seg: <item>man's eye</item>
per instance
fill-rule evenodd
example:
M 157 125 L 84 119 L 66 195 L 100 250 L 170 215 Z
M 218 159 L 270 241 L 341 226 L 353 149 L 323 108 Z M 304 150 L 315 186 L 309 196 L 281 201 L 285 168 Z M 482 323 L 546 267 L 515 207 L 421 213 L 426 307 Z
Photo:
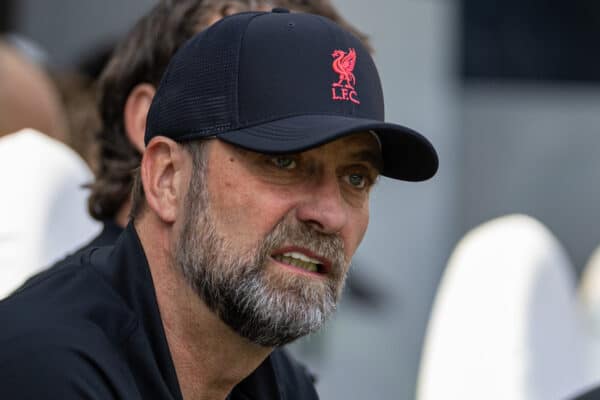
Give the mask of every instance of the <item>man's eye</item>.
M 356 173 L 355 173 L 347 175 L 347 179 L 348 183 L 355 188 L 360 189 L 364 189 L 367 185 L 367 179 L 364 175 Z
M 292 169 L 296 167 L 296 160 L 290 157 L 282 156 L 271 157 L 271 161 L 277 168 L 284 169 Z

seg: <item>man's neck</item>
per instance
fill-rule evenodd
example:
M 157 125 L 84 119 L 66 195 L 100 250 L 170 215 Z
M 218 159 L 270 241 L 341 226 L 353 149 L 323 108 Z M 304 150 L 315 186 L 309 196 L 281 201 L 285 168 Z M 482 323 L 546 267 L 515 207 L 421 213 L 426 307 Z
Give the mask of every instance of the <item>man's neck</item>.
M 224 400 L 236 384 L 252 373 L 269 354 L 272 349 L 256 345 L 241 337 L 219 319 L 204 303 L 185 280 L 182 274 L 170 264 L 168 242 L 166 234 L 163 239 L 136 223 L 136 227 L 148 259 L 164 329 L 182 393 L 185 400 Z

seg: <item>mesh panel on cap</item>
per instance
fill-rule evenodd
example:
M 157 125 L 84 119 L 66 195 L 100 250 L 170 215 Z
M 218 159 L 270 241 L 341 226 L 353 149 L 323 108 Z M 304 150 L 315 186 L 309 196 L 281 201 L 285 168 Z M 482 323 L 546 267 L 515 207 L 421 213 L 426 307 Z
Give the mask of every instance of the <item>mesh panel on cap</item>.
M 213 134 L 232 128 L 232 120 L 233 106 L 231 93 L 236 89 L 237 57 L 237 52 L 230 48 L 223 48 L 222 44 L 213 41 L 209 47 L 205 42 L 204 47 L 209 49 L 208 53 L 196 54 L 192 57 L 187 57 L 184 63 L 175 64 L 166 79 L 177 84 L 167 84 L 166 89 L 162 95 L 162 105 L 159 115 L 160 134 L 164 134 L 178 138 L 192 132 L 199 134 Z M 194 76 L 203 76 L 203 79 L 194 79 Z
M 149 114 L 147 131 L 148 141 L 152 136 L 163 135 L 178 140 L 184 140 L 192 134 L 196 137 L 213 135 L 237 127 L 238 119 L 236 102 L 237 94 L 238 57 L 240 42 L 248 22 L 253 15 L 241 15 L 235 16 L 244 22 L 236 24 L 225 24 L 217 23 L 185 44 L 173 57 L 160 85 Z

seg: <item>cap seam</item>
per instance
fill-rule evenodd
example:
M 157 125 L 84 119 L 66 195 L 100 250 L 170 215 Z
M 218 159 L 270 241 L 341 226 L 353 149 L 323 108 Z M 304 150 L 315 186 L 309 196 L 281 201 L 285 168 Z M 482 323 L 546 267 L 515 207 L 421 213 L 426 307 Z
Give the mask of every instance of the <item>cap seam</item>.
M 304 113 L 302 114 L 290 115 L 265 121 L 258 122 L 253 124 L 241 126 L 231 129 L 231 124 L 223 124 L 214 129 L 213 128 L 197 130 L 191 130 L 184 133 L 179 133 L 175 141 L 182 141 L 196 139 L 201 140 L 205 136 L 209 136 L 218 135 L 240 130 L 257 127 L 257 126 L 265 124 L 269 122 L 274 122 L 293 117 L 308 116 L 330 116 L 354 119 L 362 119 L 366 121 L 371 121 L 383 124 L 390 124 L 390 123 L 369 118 L 359 118 L 355 116 L 342 116 L 337 114 L 327 113 Z M 402 127 L 406 129 L 410 129 L 403 126 Z
M 214 126 L 209 127 L 211 128 L 196 130 L 191 130 L 184 133 L 178 134 L 177 138 L 174 138 L 175 141 L 183 141 L 187 140 L 196 139 L 200 140 L 207 137 L 220 134 L 239 129 L 244 129 L 241 127 L 231 129 L 231 123 Z
M 339 117 L 354 118 L 367 119 L 371 120 L 375 120 L 374 118 L 355 114 L 351 115 L 342 115 L 338 112 L 329 111 L 327 112 L 309 112 L 293 113 L 278 115 L 274 115 L 265 117 L 258 120 L 250 121 L 240 121 L 240 127 L 250 127 L 265 123 L 283 119 L 288 118 L 299 116 L 314 115 L 326 115 Z
M 240 66 L 242 58 L 242 52 L 245 50 L 243 45 L 245 40 L 246 34 L 249 28 L 250 23 L 256 18 L 263 15 L 268 14 L 265 12 L 260 13 L 255 13 L 252 17 L 248 19 L 242 34 L 240 38 L 238 50 L 237 55 L 237 60 L 236 83 L 236 87 L 234 93 L 235 99 L 235 103 L 236 111 L 235 109 L 236 119 L 233 125 L 239 128 L 242 124 L 240 118 L 240 103 L 239 99 L 240 81 Z

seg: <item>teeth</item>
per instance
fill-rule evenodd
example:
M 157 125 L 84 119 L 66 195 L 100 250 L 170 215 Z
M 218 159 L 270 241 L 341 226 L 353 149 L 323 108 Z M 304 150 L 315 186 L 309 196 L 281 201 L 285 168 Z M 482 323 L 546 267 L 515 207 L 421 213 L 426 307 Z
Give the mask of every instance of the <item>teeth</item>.
M 295 252 L 290 252 L 273 256 L 277 260 L 286 264 L 301 268 L 306 270 L 310 272 L 318 272 L 319 261 L 306 256 L 303 254 Z
M 288 252 L 283 254 L 284 256 L 289 257 L 303 261 L 315 264 L 319 264 L 319 260 L 313 259 L 301 253 L 297 252 Z

